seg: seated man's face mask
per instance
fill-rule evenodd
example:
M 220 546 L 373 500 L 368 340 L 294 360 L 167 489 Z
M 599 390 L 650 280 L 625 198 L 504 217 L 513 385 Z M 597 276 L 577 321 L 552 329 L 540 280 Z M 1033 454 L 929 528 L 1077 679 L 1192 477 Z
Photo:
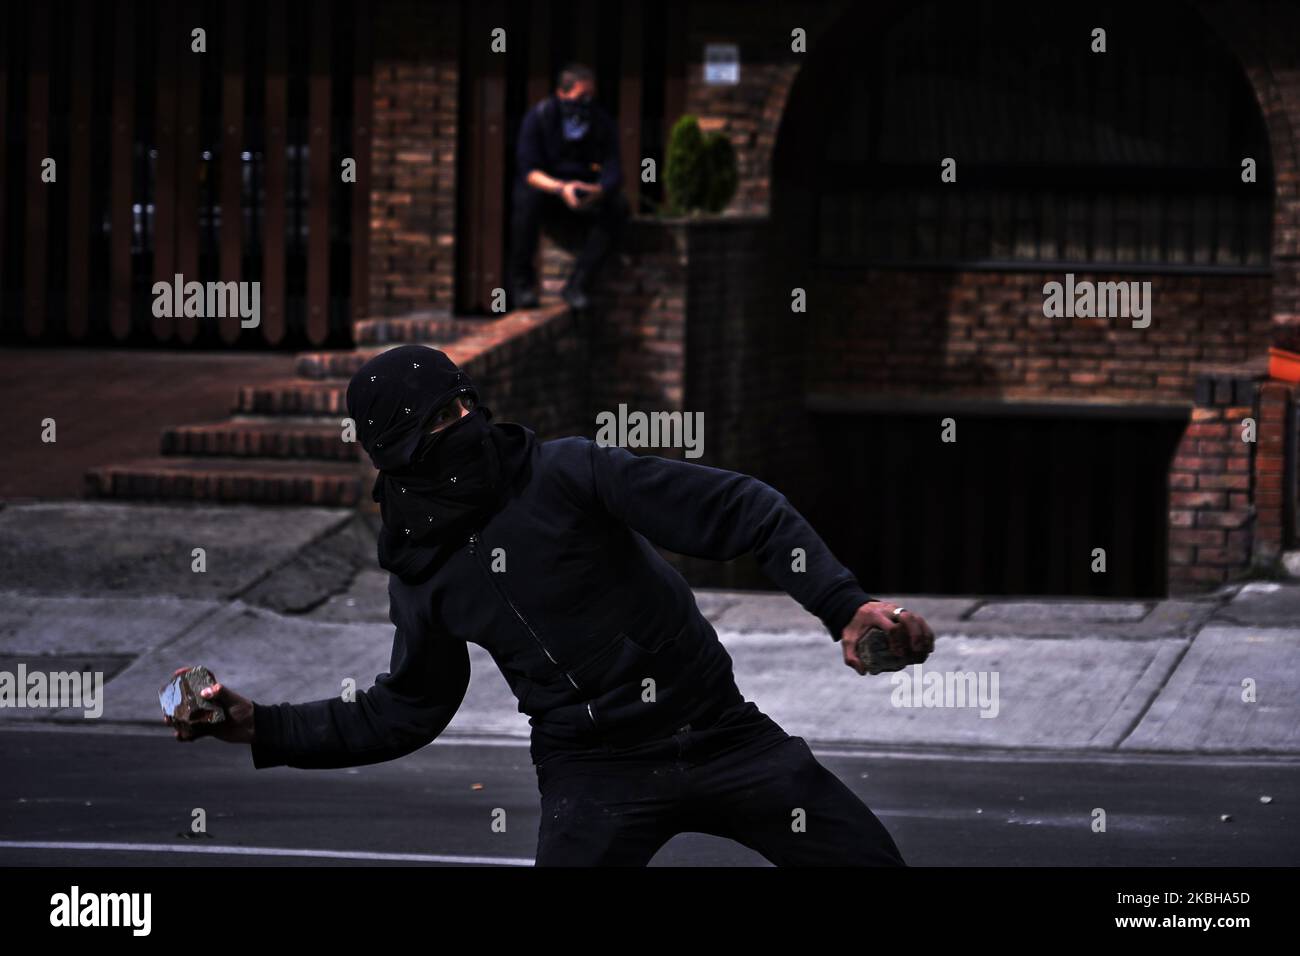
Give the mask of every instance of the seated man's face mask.
M 567 140 L 578 140 L 585 136 L 589 128 L 592 109 L 592 100 L 590 96 L 584 96 L 573 99 L 559 101 L 564 135 Z
M 590 115 L 592 107 L 592 98 L 589 94 L 572 99 L 560 99 L 561 112 L 566 118 L 587 119 Z

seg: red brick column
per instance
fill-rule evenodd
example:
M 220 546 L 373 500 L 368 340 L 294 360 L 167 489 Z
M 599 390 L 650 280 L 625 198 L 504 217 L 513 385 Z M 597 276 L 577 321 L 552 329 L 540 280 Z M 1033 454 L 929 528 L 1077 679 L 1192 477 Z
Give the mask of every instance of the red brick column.
M 1170 469 L 1169 585 L 1171 593 L 1201 590 L 1221 585 L 1247 572 L 1251 564 L 1256 511 L 1252 498 L 1252 474 L 1256 445 L 1242 440 L 1244 419 L 1257 416 L 1248 388 L 1231 388 L 1231 380 L 1221 380 L 1209 396 L 1202 390 Z
M 1254 547 L 1256 560 L 1262 562 L 1276 560 L 1284 544 L 1285 497 L 1284 488 L 1286 438 L 1285 433 L 1294 386 L 1276 380 L 1261 384 L 1259 400 L 1259 433 L 1254 465 L 1255 501 L 1257 512 Z
M 618 403 L 627 403 L 630 409 L 645 411 L 682 411 L 684 396 L 684 341 L 687 307 L 689 226 L 683 222 L 636 218 L 628 223 L 621 248 L 610 260 L 592 290 L 591 371 L 592 428 L 597 411 L 616 411 Z
M 372 150 L 370 270 L 370 299 L 372 314 L 384 316 L 437 307 L 451 309 L 453 298 L 458 79 L 459 4 L 451 2 L 417 2 L 413 0 L 385 0 L 374 13 L 374 132 Z

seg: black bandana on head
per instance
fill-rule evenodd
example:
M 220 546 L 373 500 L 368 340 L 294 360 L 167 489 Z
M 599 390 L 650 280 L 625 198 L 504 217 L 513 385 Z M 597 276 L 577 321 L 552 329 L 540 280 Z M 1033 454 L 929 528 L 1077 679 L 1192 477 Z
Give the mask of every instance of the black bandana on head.
M 378 542 L 379 564 L 411 583 L 421 580 L 461 544 L 472 528 L 496 510 L 526 462 L 534 441 L 533 432 L 515 423 L 491 424 L 492 411 L 482 405 L 431 435 L 433 414 L 460 395 L 478 396 L 468 377 L 442 352 L 427 347 L 408 345 L 385 351 L 366 362 L 351 380 L 347 394 L 348 412 L 356 423 L 359 440 L 379 472 L 371 496 L 379 503 L 383 522 Z

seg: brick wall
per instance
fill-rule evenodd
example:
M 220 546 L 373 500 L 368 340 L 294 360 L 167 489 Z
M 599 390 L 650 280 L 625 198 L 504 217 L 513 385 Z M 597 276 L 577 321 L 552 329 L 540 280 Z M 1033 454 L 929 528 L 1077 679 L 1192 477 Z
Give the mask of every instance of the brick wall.
M 1251 560 L 1255 508 L 1252 502 L 1252 445 L 1243 440 L 1242 420 L 1256 415 L 1252 388 L 1249 396 L 1208 397 L 1209 404 L 1196 406 L 1177 450 L 1169 473 L 1169 580 L 1171 591 L 1192 591 L 1225 583 L 1248 566 Z M 1249 398 L 1250 404 L 1231 404 Z
M 1146 276 L 1075 273 L 1075 281 L 1150 280 L 1152 304 L 1149 329 L 1134 329 L 1129 318 L 1049 318 L 1043 315 L 1043 283 L 1064 280 L 1064 275 L 1039 273 L 876 271 L 820 274 L 813 282 L 806 321 L 810 340 L 809 377 L 813 390 L 848 392 L 964 392 L 1020 398 L 1070 397 L 1115 400 L 1186 401 L 1192 398 L 1195 376 L 1201 369 L 1234 366 L 1264 368 L 1271 331 L 1269 277 Z
M 592 415 L 601 410 L 616 411 L 619 403 L 626 402 L 630 408 L 645 411 L 682 411 L 685 396 L 683 363 L 688 253 L 688 239 L 685 226 L 661 225 L 647 219 L 632 219 L 626 227 L 622 249 L 609 257 L 592 291 L 591 357 Z
M 1198 382 L 1197 403 L 1172 464 L 1169 480 L 1170 502 L 1170 589 L 1197 590 L 1226 583 L 1255 567 L 1272 565 L 1280 554 L 1284 539 L 1283 522 L 1293 517 L 1285 514 L 1283 485 L 1287 450 L 1287 421 L 1297 393 L 1296 386 L 1276 381 L 1252 382 L 1207 376 Z M 1256 421 L 1255 442 L 1244 441 L 1244 419 Z
M 1223 583 L 1249 567 L 1257 547 L 1253 488 L 1271 479 L 1280 503 L 1282 411 L 1266 389 L 1258 413 L 1242 389 L 1250 376 L 1238 367 L 1236 393 L 1198 391 L 1202 370 L 1243 366 L 1262 355 L 1269 336 L 1267 277 L 1153 276 L 1152 328 L 1134 330 L 1128 321 L 1043 318 L 1042 274 L 880 272 L 861 283 L 818 282 L 806 316 L 790 313 L 790 276 L 780 267 L 782 246 L 765 218 L 730 218 L 692 221 L 633 220 L 622 253 L 613 259 L 597 288 L 590 322 L 590 395 L 582 433 L 591 434 L 596 412 L 627 403 L 631 410 L 704 412 L 706 453 L 697 461 L 754 475 L 784 492 L 798 508 L 810 513 L 823 477 L 807 464 L 816 459 L 802 397 L 808 392 L 1000 394 L 1017 397 L 1199 402 L 1170 474 L 1170 586 L 1187 590 Z M 751 559 L 719 563 L 672 557 L 698 586 L 764 586 L 764 579 Z M 1240 420 L 1255 413 L 1260 421 L 1260 457 L 1239 437 Z M 1261 525 L 1280 541 L 1280 516 Z
M 1294 516 L 1286 514 L 1283 487 L 1287 449 L 1286 428 L 1290 410 L 1295 406 L 1297 386 L 1274 381 L 1262 383 L 1257 396 L 1257 418 L 1259 430 L 1254 451 L 1252 500 L 1256 513 L 1253 544 L 1254 559 L 1259 562 L 1269 562 L 1279 556 L 1285 539 L 1283 524 L 1287 520 L 1294 520 Z
M 374 133 L 372 151 L 370 270 L 370 308 L 374 315 L 391 315 L 437 306 L 451 308 L 454 277 L 455 182 L 460 4 L 453 1 L 383 0 L 374 13 Z
M 791 51 L 791 32 L 796 26 L 807 30 L 810 51 L 815 49 L 817 40 L 847 8 L 841 3 L 816 2 L 784 7 L 772 6 L 761 12 L 751 6 L 747 15 L 739 16 L 734 3 L 692 2 L 687 9 L 687 80 L 686 111 L 700 117 L 702 129 L 724 131 L 731 140 L 738 159 L 739 186 L 727 214 L 758 215 L 770 212 L 772 158 L 789 91 L 805 59 Z M 706 85 L 703 81 L 704 50 L 707 42 L 734 42 L 740 47 L 740 82 L 736 85 Z
M 540 440 L 591 433 L 588 409 L 590 355 L 587 336 L 578 318 L 562 304 L 537 313 L 518 313 L 501 320 L 485 320 L 486 333 L 496 341 L 476 343 L 473 357 L 463 358 L 454 347 L 449 353 L 474 381 L 484 401 L 493 411 L 495 421 L 518 421 L 534 430 Z
M 595 290 L 591 337 L 593 411 L 614 410 L 620 402 L 634 409 L 701 412 L 705 415 L 705 448 L 701 463 L 718 463 L 766 478 L 793 479 L 801 469 L 781 468 L 802 432 L 798 415 L 803 393 L 803 331 L 787 310 L 788 297 L 768 279 L 780 275 L 769 266 L 773 254 L 767 220 L 731 217 L 693 221 L 633 219 L 622 254 L 613 258 Z
M 1281 433 L 1284 409 L 1267 396 L 1257 414 L 1252 392 L 1205 391 L 1203 373 L 1232 369 L 1221 381 L 1239 384 L 1263 375 L 1272 331 L 1270 277 L 1076 275 L 1076 281 L 1151 280 L 1151 327 L 1134 330 L 1129 319 L 1048 318 L 1043 315 L 1043 284 L 1064 276 L 1039 273 L 873 271 L 858 279 L 831 272 L 814 281 L 808 320 L 810 344 L 807 375 L 810 390 L 844 395 L 872 393 L 987 395 L 1019 399 L 1194 403 L 1193 416 L 1176 454 L 1170 475 L 1169 582 L 1172 591 L 1192 591 L 1219 585 L 1248 572 L 1253 561 L 1276 557 L 1281 545 Z M 1262 459 L 1255 461 L 1256 446 L 1241 441 L 1241 419 L 1258 414 Z M 1259 468 L 1275 490 L 1256 502 L 1252 470 Z
M 802 329 L 788 312 L 788 294 L 773 286 L 771 233 L 766 219 L 732 217 L 716 219 L 659 221 L 635 218 L 630 224 L 622 255 L 613 258 L 594 292 L 591 328 L 592 414 L 627 403 L 629 410 L 702 412 L 704 427 L 703 456 L 690 461 L 754 475 L 777 488 L 800 508 L 817 477 L 809 472 L 811 429 L 804 409 Z M 668 556 L 696 586 L 763 587 L 768 583 L 751 557 L 717 563 L 672 555 Z M 654 449 L 654 454 L 682 458 L 680 449 Z

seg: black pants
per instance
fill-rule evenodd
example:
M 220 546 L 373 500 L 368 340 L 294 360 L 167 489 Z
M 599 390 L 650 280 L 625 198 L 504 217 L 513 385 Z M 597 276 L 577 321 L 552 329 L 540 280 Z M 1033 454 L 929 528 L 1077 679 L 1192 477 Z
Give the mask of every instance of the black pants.
M 613 247 L 629 214 L 629 204 L 621 191 L 603 194 L 600 199 L 579 210 L 570 210 L 561 197 L 542 192 L 521 182 L 516 182 L 513 191 L 510 274 L 513 292 L 537 286 L 535 260 L 540 231 L 543 223 L 563 235 L 583 234 L 582 244 L 573 271 L 588 282 Z
M 642 866 L 675 834 L 688 831 L 725 836 L 753 849 L 778 866 L 906 866 L 890 834 L 866 805 L 815 758 L 803 738 L 789 735 L 749 701 L 728 709 L 714 725 L 704 730 L 688 728 L 669 738 L 628 748 L 592 750 L 546 758 L 537 767 L 541 812 L 536 866 L 616 865 Z M 802 830 L 795 825 L 802 811 Z

